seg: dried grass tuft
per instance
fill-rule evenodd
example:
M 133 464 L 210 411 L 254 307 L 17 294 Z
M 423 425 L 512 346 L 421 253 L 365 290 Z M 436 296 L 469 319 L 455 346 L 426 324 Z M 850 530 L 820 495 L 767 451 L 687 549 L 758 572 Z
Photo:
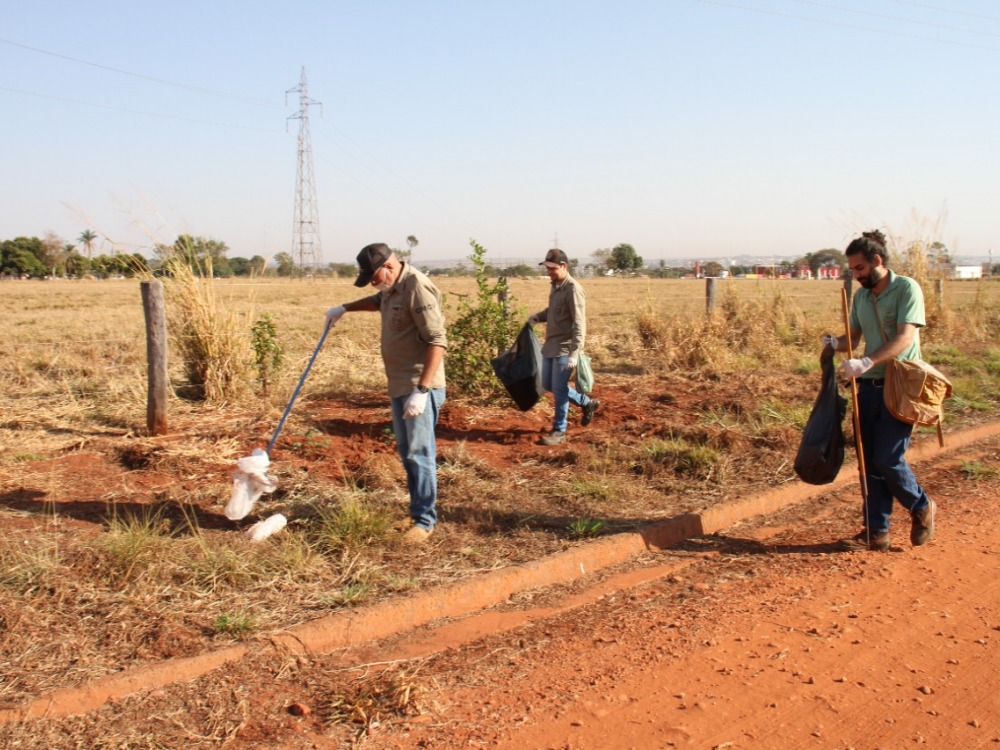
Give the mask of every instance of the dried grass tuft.
M 382 725 L 420 715 L 425 711 L 420 702 L 424 689 L 416 680 L 420 666 L 387 669 L 367 674 L 359 678 L 352 691 L 343 696 L 339 696 L 321 708 L 320 713 L 327 722 L 333 724 L 351 723 L 358 726 L 357 738 L 361 738 Z
M 189 383 L 199 389 L 203 398 L 210 403 L 217 403 L 238 400 L 252 392 L 255 381 L 254 354 L 251 335 L 252 315 L 230 306 L 223 306 L 216 296 L 216 284 L 212 277 L 210 263 L 206 275 L 200 275 L 187 263 L 175 257 L 167 264 L 171 272 L 166 284 L 168 320 L 175 351 L 179 353 Z

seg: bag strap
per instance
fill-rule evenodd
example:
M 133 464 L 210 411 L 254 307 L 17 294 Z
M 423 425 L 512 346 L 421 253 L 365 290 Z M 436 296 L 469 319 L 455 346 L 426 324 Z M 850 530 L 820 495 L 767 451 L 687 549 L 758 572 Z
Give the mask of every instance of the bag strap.
M 877 321 L 879 325 L 883 338 L 883 345 L 888 344 L 888 337 L 881 319 L 880 312 L 877 303 L 875 292 L 870 292 L 869 296 L 872 302 L 875 312 Z

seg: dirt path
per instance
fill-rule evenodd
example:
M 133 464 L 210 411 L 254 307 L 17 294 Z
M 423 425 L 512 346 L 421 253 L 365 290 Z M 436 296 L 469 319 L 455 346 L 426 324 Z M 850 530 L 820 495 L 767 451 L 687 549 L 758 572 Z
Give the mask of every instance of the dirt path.
M 367 747 L 628 748 L 898 748 L 921 744 L 934 748 L 996 747 L 1000 741 L 1000 582 L 1000 523 L 998 487 L 949 486 L 950 474 L 938 471 L 936 490 L 942 508 L 935 540 L 921 549 L 908 543 L 908 519 L 897 511 L 894 547 L 890 553 L 833 553 L 829 542 L 835 529 L 848 529 L 853 512 L 849 494 L 787 512 L 777 528 L 745 527 L 685 546 L 693 558 L 671 554 L 674 564 L 688 567 L 650 585 L 605 597 L 599 603 L 452 651 L 433 663 L 434 687 L 423 699 L 433 710 L 419 722 L 372 732 Z
M 937 532 L 930 545 L 913 549 L 908 542 L 909 519 L 897 509 L 891 552 L 838 553 L 832 540 L 853 533 L 859 513 L 855 486 L 709 536 L 698 538 L 564 588 L 529 592 L 480 614 L 345 651 L 307 657 L 267 648 L 195 680 L 133 695 L 80 717 L 0 727 L 0 746 L 17 748 L 90 747 L 322 750 L 357 746 L 379 750 L 410 748 L 532 748 L 560 750 L 599 748 L 858 748 L 971 748 L 1000 747 L 1000 516 L 1000 477 L 971 477 L 962 466 L 998 466 L 998 439 L 918 467 L 918 475 L 940 506 Z

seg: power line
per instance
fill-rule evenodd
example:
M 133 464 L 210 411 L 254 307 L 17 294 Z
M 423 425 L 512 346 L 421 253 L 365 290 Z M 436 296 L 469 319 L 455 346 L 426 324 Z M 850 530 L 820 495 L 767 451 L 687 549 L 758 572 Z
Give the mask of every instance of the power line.
M 1000 21 L 1000 17 L 985 15 L 946 7 L 938 6 L 913 0 L 891 0 L 901 4 L 933 10 L 989 20 L 994 21 Z
M 336 142 L 331 134 L 323 128 L 328 128 L 352 147 L 358 153 L 353 153 L 346 148 L 344 152 L 353 159 L 369 174 L 379 173 L 385 177 L 384 182 L 392 184 L 400 190 L 407 192 L 410 203 L 405 203 L 392 197 L 378 188 L 341 168 L 341 173 L 361 185 L 367 190 L 387 203 L 402 209 L 412 208 L 412 201 L 417 201 L 441 219 L 438 225 L 471 237 L 476 234 L 465 225 L 465 221 L 452 210 L 431 199 L 423 188 L 418 186 L 394 169 L 372 152 L 347 135 L 343 130 L 332 125 L 326 120 L 321 120 L 320 135 L 332 143 Z
M 253 130 L 271 133 L 280 133 L 280 130 L 275 129 L 221 122 L 202 120 L 161 113 L 156 113 L 103 104 L 55 96 L 1 86 L 0 90 L 30 96 L 83 106 L 92 107 L 158 118 L 201 124 L 205 124 L 240 129 Z
M 818 18 L 779 11 L 753 7 L 733 2 L 726 2 L 722 0 L 694 0 L 696 2 L 741 10 L 750 12 L 831 26 L 851 29 L 926 42 L 939 43 L 994 52 L 1000 52 L 1000 48 L 913 34 L 870 27 L 857 24 Z
M 887 20 L 900 22 L 957 32 L 993 36 L 1000 36 L 997 32 L 984 31 L 959 27 L 879 13 L 866 10 L 855 9 L 814 0 L 790 0 L 799 4 L 823 8 L 840 11 Z
M 39 48 L 6 39 L 0 38 L 0 43 L 84 65 L 168 86 L 189 90 L 208 95 L 271 108 L 281 108 L 281 105 L 222 92 L 216 91 L 129 71 Z

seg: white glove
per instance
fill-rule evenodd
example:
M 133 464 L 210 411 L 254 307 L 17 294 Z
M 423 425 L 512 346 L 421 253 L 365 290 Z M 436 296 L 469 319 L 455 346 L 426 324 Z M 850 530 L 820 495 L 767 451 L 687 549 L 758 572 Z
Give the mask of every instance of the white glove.
M 839 370 L 844 377 L 852 379 L 857 378 L 869 370 L 873 367 L 873 363 L 869 357 L 849 359 L 842 363 Z
M 412 418 L 420 415 L 425 411 L 428 393 L 422 393 L 418 390 L 414 389 L 405 402 L 403 410 L 403 418 Z
M 832 348 L 836 351 L 839 343 L 839 337 L 830 333 L 825 333 L 820 338 L 821 344 L 824 348 L 828 346 Z
M 531 325 L 534 325 L 538 323 L 538 318 L 536 314 L 533 314 L 528 318 L 527 323 Z
M 345 305 L 339 305 L 329 309 L 326 313 L 326 329 L 328 330 L 334 327 L 339 320 L 346 311 Z
M 567 367 L 570 371 L 576 369 L 577 365 L 577 355 L 573 355 L 568 358 L 567 363 Z

